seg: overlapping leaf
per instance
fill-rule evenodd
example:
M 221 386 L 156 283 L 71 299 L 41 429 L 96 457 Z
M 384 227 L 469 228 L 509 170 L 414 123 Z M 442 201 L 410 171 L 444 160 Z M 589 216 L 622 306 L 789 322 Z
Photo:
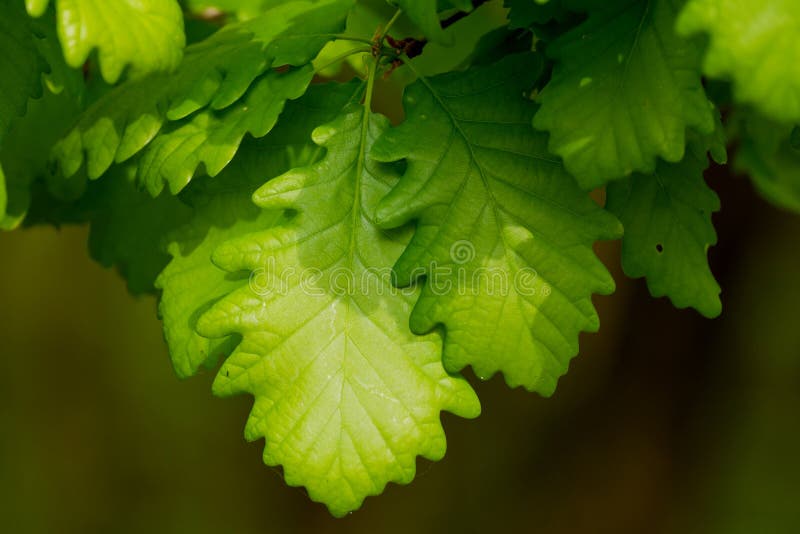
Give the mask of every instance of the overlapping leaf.
M 361 83 L 350 84 L 313 85 L 299 101 L 289 103 L 276 128 L 265 138 L 249 142 L 218 180 L 206 180 L 187 190 L 186 194 L 194 209 L 193 220 L 172 235 L 168 249 L 173 258 L 156 282 L 162 293 L 159 308 L 173 364 L 178 375 L 184 377 L 194 375 L 202 365 L 212 365 L 221 354 L 228 354 L 237 341 L 234 336 L 211 340 L 196 333 L 197 319 L 219 299 L 248 284 L 248 276 L 236 276 L 221 269 L 211 262 L 211 255 L 218 246 L 233 238 L 273 227 L 285 218 L 281 212 L 258 209 L 251 200 L 253 192 L 268 179 L 293 168 L 313 164 L 323 151 L 311 141 L 311 132 L 317 126 L 333 119 L 349 101 L 359 96 Z
M 714 127 L 712 108 L 701 85 L 699 48 L 694 44 L 676 35 L 674 27 L 681 0 L 626 0 L 611 2 L 596 0 L 574 0 L 574 8 L 588 11 L 589 19 L 551 44 L 547 51 L 557 62 L 551 80 L 540 95 L 541 107 L 534 120 L 535 127 L 551 132 L 550 150 L 563 158 L 565 167 L 577 178 L 582 187 L 589 189 L 636 172 L 649 173 L 654 171 L 658 157 L 670 162 L 679 162 L 684 156 L 687 126 L 709 135 Z
M 196 333 L 197 320 L 214 302 L 233 291 L 247 285 L 249 276 L 226 273 L 211 262 L 211 254 L 221 243 L 233 237 L 274 226 L 281 218 L 281 214 L 258 209 L 251 201 L 251 195 L 268 174 L 262 174 L 270 165 L 256 167 L 244 162 L 250 160 L 260 164 L 260 158 L 253 158 L 247 150 L 225 173 L 225 188 L 219 191 L 201 192 L 194 201 L 195 215 L 189 223 L 173 235 L 168 250 L 173 258 L 156 280 L 156 286 L 162 290 L 159 312 L 163 322 L 165 336 L 176 373 L 182 378 L 194 375 L 202 367 L 212 367 L 221 355 L 228 355 L 238 342 L 233 335 L 211 340 Z
M 215 176 L 229 164 L 246 134 L 257 138 L 266 135 L 274 126 L 287 101 L 301 96 L 306 90 L 313 76 L 313 69 L 309 65 L 284 74 L 271 72 L 258 79 L 243 99 L 224 112 L 204 111 L 187 120 L 169 123 L 144 151 L 138 163 L 138 178 L 154 195 L 159 193 L 166 183 L 174 194 L 188 185 L 201 163 L 209 176 Z
M 66 61 L 70 66 L 77 68 L 82 66 L 93 50 L 97 50 L 102 76 L 108 83 L 115 83 L 128 67 L 132 77 L 139 77 L 151 72 L 169 71 L 177 67 L 181 60 L 185 43 L 182 10 L 177 0 L 55 0 L 58 32 Z M 50 0 L 26 0 L 27 11 L 33 16 L 41 16 L 47 9 Z
M 754 105 L 762 112 L 777 121 L 800 121 L 800 8 L 800 3 L 794 0 L 689 0 L 678 20 L 678 29 L 681 33 L 689 35 L 702 32 L 709 36 L 709 45 L 703 65 L 704 71 L 709 76 L 733 80 L 735 97 L 742 102 Z
M 418 26 L 423 33 L 429 40 L 442 43 L 452 43 L 452 38 L 442 29 L 439 14 L 439 3 L 435 0 L 391 0 L 392 3 L 396 5 L 405 12 L 412 22 Z M 444 0 L 443 4 L 447 7 L 455 8 L 464 11 L 470 11 L 473 3 L 469 0 Z
M 38 51 L 22 5 L 10 0 L 1 0 L 0 5 L 3 10 L 3 15 L 0 19 L 0 80 L 0 149 L 2 149 L 3 141 L 14 119 L 24 113 L 29 99 L 41 95 L 42 91 L 41 75 L 47 67 Z M 8 228 L 14 226 L 15 217 L 7 218 L 7 211 L 9 202 L 5 175 L 0 165 L 0 228 Z
M 17 227 L 23 220 L 28 212 L 31 196 L 31 184 L 37 179 L 49 179 L 52 173 L 45 155 L 47 151 L 71 125 L 80 112 L 80 107 L 73 97 L 66 92 L 56 95 L 47 90 L 41 98 L 30 101 L 26 114 L 13 120 L 9 131 L 0 147 L 0 160 L 4 169 L 7 192 L 7 203 L 4 212 L 0 211 L 0 229 L 9 230 Z
M 32 19 L 26 15 L 38 50 L 48 68 L 44 76 L 45 86 L 49 91 L 58 94 L 66 91 L 78 102 L 83 103 L 90 98 L 93 93 L 98 93 L 106 88 L 106 83 L 97 77 L 87 76 L 83 69 L 74 69 L 66 63 L 56 28 L 48 16 L 40 19 Z
M 702 174 L 708 166 L 706 143 L 698 140 L 692 143 L 683 160 L 678 163 L 660 162 L 652 175 L 635 174 L 627 180 L 609 185 L 607 208 L 618 217 L 625 227 L 625 234 L 622 241 L 622 263 L 625 273 L 633 278 L 646 277 L 648 288 L 654 297 L 668 296 L 677 308 L 693 307 L 707 317 L 716 317 L 721 313 L 720 288 L 708 264 L 707 250 L 716 243 L 717 238 L 711 217 L 720 207 L 719 197 L 706 184 Z
M 415 219 L 418 225 L 413 240 L 396 265 L 399 283 L 409 283 L 421 274 L 428 275 L 422 295 L 411 317 L 411 329 L 420 334 L 442 323 L 446 330 L 444 360 L 447 370 L 456 371 L 470 364 L 481 378 L 502 370 L 510 386 L 522 386 L 549 395 L 578 349 L 578 334 L 584 330 L 596 330 L 600 324 L 591 300 L 592 293 L 611 293 L 615 283 L 592 251 L 593 242 L 618 236 L 621 225 L 592 201 L 546 150 L 546 135 L 533 130 L 530 125 L 535 106 L 522 95 L 533 83 L 541 66 L 535 55 L 513 55 L 494 65 L 420 80 L 407 90 L 404 100 L 408 119 L 399 127 L 388 131 L 374 146 L 371 155 L 380 161 L 407 160 L 406 175 L 378 207 L 377 218 L 383 226 L 394 227 Z
M 465 380 L 447 374 L 442 366 L 440 335 L 414 336 L 407 328 L 407 317 L 418 295 L 416 291 L 396 292 L 386 274 L 407 243 L 408 231 L 383 232 L 371 222 L 375 203 L 389 188 L 394 178 L 386 169 L 364 159 L 364 153 L 389 122 L 378 115 L 367 120 L 363 106 L 348 107 L 336 120 L 315 130 L 313 139 L 327 150 L 325 158 L 313 166 L 293 170 L 267 183 L 253 198 L 262 209 L 289 209 L 297 213 L 286 225 L 233 240 L 219 248 L 213 256 L 216 263 L 232 272 L 263 269 L 264 280 L 240 289 L 215 304 L 197 323 L 200 333 L 212 338 L 240 333 L 243 341 L 224 364 L 213 386 L 216 394 L 252 393 L 256 400 L 245 431 L 248 439 L 266 438 L 264 461 L 270 465 L 282 465 L 287 484 L 305 486 L 312 499 L 324 502 L 337 517 L 358 507 L 366 496 L 380 493 L 388 481 L 407 483 L 414 477 L 417 454 L 436 460 L 445 453 L 445 438 L 439 418 L 441 409 L 472 418 L 480 411 L 477 398 Z
M 187 222 L 192 211 L 176 197 L 164 194 L 155 199 L 137 188 L 131 169 L 121 168 L 115 170 L 106 180 L 92 184 L 88 192 L 80 203 L 80 209 L 84 211 L 90 224 L 89 249 L 92 258 L 105 267 L 116 267 L 127 282 L 129 291 L 134 294 L 153 293 L 156 278 L 170 260 L 164 241 L 165 234 Z
M 146 148 L 150 151 L 143 156 L 144 165 L 139 168 L 139 180 L 154 194 L 159 193 L 167 179 L 173 194 L 186 185 L 200 164 L 204 164 L 212 174 L 220 171 L 231 160 L 244 134 L 265 135 L 274 124 L 287 98 L 300 96 L 312 76 L 308 64 L 335 32 L 341 29 L 352 0 L 323 0 L 315 3 L 301 1 L 282 4 L 249 21 L 228 26 L 204 42 L 188 48 L 185 60 L 173 75 L 154 75 L 124 84 L 99 101 L 86 112 L 73 131 L 56 147 L 55 154 L 65 174 L 71 177 L 85 162 L 89 178 L 98 178 L 114 163 L 124 162 Z M 286 65 L 301 67 L 282 73 L 273 69 Z M 181 121 L 171 125 L 161 134 L 165 121 Z
M 9 127 L 12 119 L 24 113 L 29 98 L 42 95 L 41 75 L 47 68 L 37 49 L 31 29 L 21 5 L 13 0 L 1 0 L 0 5 L 3 10 L 3 15 L 0 19 L 0 86 L 0 143 Z

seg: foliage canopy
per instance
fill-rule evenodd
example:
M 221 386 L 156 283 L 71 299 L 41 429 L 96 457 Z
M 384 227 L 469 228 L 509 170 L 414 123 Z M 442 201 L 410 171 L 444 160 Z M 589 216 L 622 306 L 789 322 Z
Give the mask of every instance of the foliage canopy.
M 800 212 L 800 4 L 791 0 L 501 0 L 291 0 L 0 0 L 0 227 L 7 231 L 22 225 L 81 223 L 91 224 L 90 254 L 106 266 L 118 266 L 133 293 L 155 293 L 175 371 L 183 378 L 220 365 L 212 391 L 219 396 L 248 393 L 255 399 L 245 432 L 247 440 L 265 439 L 264 462 L 282 467 L 287 484 L 302 486 L 337 517 L 352 511 L 391 482 L 411 482 L 419 455 L 436 461 L 446 453 L 441 410 L 471 419 L 480 413 L 479 397 L 461 373 L 468 366 L 483 380 L 501 372 L 508 384 L 550 396 L 578 350 L 579 335 L 601 327 L 591 297 L 613 293 L 615 282 L 593 249 L 598 241 L 622 239 L 621 262 L 626 275 L 645 279 L 652 294 L 712 318 L 721 313 L 720 289 L 706 258 L 717 238 L 712 219 L 721 202 L 703 177 L 710 164 L 727 164 L 726 145 L 736 142 L 735 168 L 750 174 L 759 192 L 781 207 Z M 388 87 L 402 87 L 402 101 L 391 102 Z

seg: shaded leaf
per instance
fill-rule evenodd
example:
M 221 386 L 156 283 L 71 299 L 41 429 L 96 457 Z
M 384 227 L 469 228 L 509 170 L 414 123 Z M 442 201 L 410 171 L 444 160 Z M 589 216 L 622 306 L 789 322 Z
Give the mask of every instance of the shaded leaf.
M 210 171 L 218 172 L 230 161 L 244 133 L 264 135 L 269 131 L 283 107 L 283 99 L 253 102 L 245 97 L 258 98 L 273 87 L 286 84 L 277 96 L 297 96 L 305 89 L 309 75 L 308 69 L 298 74 L 293 68 L 286 73 L 275 72 L 274 68 L 288 65 L 301 67 L 308 64 L 335 32 L 341 29 L 352 0 L 325 0 L 318 2 L 293 2 L 280 5 L 249 21 L 230 25 L 203 42 L 187 48 L 186 58 L 173 75 L 153 75 L 121 85 L 89 108 L 72 131 L 55 147 L 54 154 L 66 176 L 73 176 L 85 163 L 88 176 L 92 179 L 100 177 L 112 164 L 126 161 L 155 141 L 156 145 L 146 157 L 150 167 L 140 171 L 139 178 L 153 194 L 158 193 L 167 179 L 173 192 L 177 192 L 187 183 L 200 163 L 208 164 Z M 182 121 L 166 128 L 163 140 L 159 136 L 166 121 Z M 244 97 L 245 101 L 232 110 L 222 112 Z M 256 105 L 251 116 L 243 116 L 249 105 Z
M 484 379 L 501 370 L 509 384 L 550 395 L 572 356 L 578 353 L 578 333 L 598 330 L 599 320 L 591 301 L 591 294 L 613 292 L 613 279 L 592 251 L 593 242 L 618 236 L 621 225 L 592 201 L 546 150 L 546 136 L 529 127 L 535 106 L 522 95 L 536 79 L 542 63 L 532 54 L 513 55 L 491 66 L 421 79 L 407 89 L 404 99 L 408 120 L 397 128 L 388 131 L 374 146 L 370 156 L 380 161 L 407 160 L 406 175 L 377 208 L 377 219 L 382 226 L 395 227 L 416 219 L 416 235 L 395 266 L 400 284 L 408 284 L 423 274 L 427 276 L 422 295 L 411 316 L 411 330 L 423 334 L 443 323 L 446 331 L 444 357 L 445 368 L 456 372 L 468 364 Z
M 711 217 L 720 207 L 719 197 L 708 186 L 703 177 L 708 161 L 704 144 L 697 142 L 680 163 L 660 162 L 652 175 L 635 174 L 627 180 L 608 185 L 607 208 L 618 217 L 625 227 L 625 234 L 622 241 L 622 266 L 627 275 L 634 278 L 645 277 L 651 294 L 655 297 L 667 296 L 678 308 L 693 307 L 706 317 L 716 317 L 721 313 L 720 288 L 708 265 L 707 250 L 718 241 Z
M 280 212 L 259 209 L 252 201 L 252 194 L 268 179 L 295 167 L 313 164 L 322 154 L 323 150 L 311 141 L 311 132 L 317 126 L 333 119 L 348 102 L 360 93 L 362 83 L 352 84 L 329 84 L 312 86 L 303 98 L 289 104 L 276 128 L 263 139 L 246 142 L 238 156 L 217 180 L 203 180 L 187 190 L 184 195 L 193 207 L 193 219 L 170 235 L 168 250 L 173 259 L 160 275 L 155 285 L 162 290 L 159 309 L 174 368 L 180 377 L 195 375 L 201 366 L 211 367 L 222 354 L 228 355 L 238 342 L 235 336 L 209 340 L 196 332 L 198 318 L 219 299 L 248 284 L 249 274 L 237 275 L 223 270 L 210 261 L 213 251 L 225 242 L 235 237 L 270 228 L 286 219 Z
M 297 212 L 287 224 L 238 238 L 219 247 L 213 261 L 230 272 L 263 270 L 264 281 L 239 289 L 215 304 L 198 322 L 199 333 L 213 338 L 240 333 L 242 342 L 224 364 L 214 383 L 215 394 L 251 393 L 256 400 L 245 430 L 247 439 L 267 438 L 263 458 L 268 465 L 282 465 L 287 484 L 305 486 L 311 498 L 325 503 L 333 515 L 340 516 L 359 507 L 366 496 L 381 493 L 387 482 L 409 483 L 415 475 L 417 454 L 436 461 L 445 453 L 445 436 L 439 419 L 441 409 L 471 418 L 479 414 L 479 401 L 465 380 L 446 374 L 441 363 L 440 335 L 414 336 L 405 324 L 418 292 L 395 292 L 388 279 L 379 273 L 388 270 L 407 242 L 408 232 L 385 233 L 370 223 L 376 201 L 386 192 L 395 178 L 364 157 L 373 139 L 389 126 L 387 120 L 376 115 L 368 120 L 362 105 L 347 108 L 336 120 L 315 130 L 312 138 L 328 152 L 316 165 L 292 170 L 264 185 L 253 197 L 261 208 Z
M 550 150 L 563 158 L 565 166 L 586 190 L 637 172 L 652 173 L 659 157 L 670 162 L 681 162 L 685 151 L 687 127 L 706 135 L 714 129 L 713 108 L 703 90 L 700 74 L 700 52 L 696 45 L 679 37 L 673 29 L 681 0 L 629 0 L 610 2 L 595 0 L 576 0 L 576 7 L 589 12 L 587 21 L 550 44 L 547 51 L 556 62 L 552 78 L 539 97 L 542 105 L 534 120 L 536 128 L 550 132 Z

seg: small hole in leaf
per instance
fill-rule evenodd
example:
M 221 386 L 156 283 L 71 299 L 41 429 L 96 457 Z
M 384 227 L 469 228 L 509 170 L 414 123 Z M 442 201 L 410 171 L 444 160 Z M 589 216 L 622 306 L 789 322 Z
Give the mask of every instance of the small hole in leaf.
M 661 245 L 660 243 L 656 245 L 656 249 L 659 254 L 663 252 L 664 248 L 662 244 Z

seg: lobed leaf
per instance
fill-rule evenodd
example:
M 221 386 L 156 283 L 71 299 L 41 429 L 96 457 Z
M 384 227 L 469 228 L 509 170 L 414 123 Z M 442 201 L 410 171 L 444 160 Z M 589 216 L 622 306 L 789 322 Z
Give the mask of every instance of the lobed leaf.
M 131 169 L 119 167 L 106 180 L 92 184 L 89 190 L 79 203 L 90 224 L 89 251 L 92 258 L 105 267 L 116 267 L 127 282 L 128 290 L 135 295 L 155 292 L 154 283 L 158 275 L 167 265 L 170 260 L 164 241 L 164 235 L 186 223 L 192 211 L 176 197 L 165 195 L 154 198 L 137 188 Z
M 182 10 L 177 0 L 56 0 L 56 16 L 59 36 L 65 59 L 72 68 L 79 68 L 84 64 L 93 50 L 97 50 L 102 77 L 109 83 L 116 83 L 127 67 L 132 78 L 140 77 L 152 72 L 173 70 L 180 64 L 185 44 Z M 25 0 L 28 11 L 34 18 L 43 15 L 49 4 L 49 0 Z
M 435 0 L 389 0 L 394 4 L 404 11 L 414 24 L 418 26 L 423 33 L 430 41 L 437 42 L 444 44 L 452 44 L 452 36 L 445 32 L 441 26 L 441 22 L 439 16 L 439 3 Z M 444 4 L 448 7 L 456 8 L 465 11 L 472 11 L 472 2 L 469 0 L 445 0 Z
M 0 20 L 0 83 L 0 149 L 2 149 L 4 139 L 14 120 L 25 113 L 30 98 L 41 96 L 42 92 L 41 76 L 47 67 L 36 46 L 27 17 L 21 5 L 9 0 L 1 0 L 0 5 L 4 10 Z M 3 158 L 0 156 L 0 228 L 7 229 L 17 225 L 18 218 L 7 213 L 9 206 L 9 193 L 7 189 L 7 179 L 2 169 Z
M 540 95 L 541 108 L 534 119 L 535 128 L 551 132 L 550 150 L 563 158 L 565 166 L 584 189 L 591 189 L 636 172 L 653 173 L 658 157 L 673 163 L 681 161 L 685 151 L 687 127 L 709 135 L 714 129 L 713 107 L 705 95 L 700 76 L 700 52 L 696 45 L 678 36 L 673 28 L 682 0 L 624 0 L 609 2 L 598 0 L 575 0 L 574 9 L 588 11 L 588 20 L 549 45 L 548 53 L 556 62 L 551 80 Z
M 153 195 L 157 195 L 167 183 L 173 195 L 182 190 L 191 180 L 200 164 L 204 166 L 205 173 L 213 177 L 220 173 L 232 160 L 247 133 L 256 138 L 262 137 L 273 128 L 287 101 L 301 96 L 307 89 L 313 76 L 313 69 L 309 65 L 284 74 L 269 72 L 257 80 L 242 100 L 223 112 L 203 111 L 186 120 L 169 123 L 144 150 L 138 164 L 138 179 Z
M 19 4 L 12 0 L 1 0 L 0 5 L 3 9 L 3 15 L 0 19 L 0 75 L 0 144 L 14 117 L 24 114 L 28 101 L 31 97 L 38 98 L 42 93 L 41 75 L 48 69 L 37 48 L 27 17 Z
M 8 133 L 0 146 L 0 160 L 5 171 L 6 193 L 7 200 L 5 210 L 0 210 L 0 229 L 11 230 L 20 225 L 28 212 L 31 199 L 31 187 L 36 179 L 52 180 L 53 173 L 46 159 L 42 156 L 69 128 L 80 112 L 80 107 L 73 97 L 66 92 L 58 95 L 45 91 L 41 98 L 29 101 L 25 115 L 12 120 Z
M 705 145 L 696 143 L 680 163 L 660 162 L 652 175 L 636 174 L 624 181 L 609 184 L 607 195 L 607 209 L 618 217 L 625 227 L 625 234 L 622 240 L 622 265 L 626 274 L 632 278 L 645 277 L 651 294 L 655 297 L 667 296 L 677 308 L 693 307 L 706 317 L 712 318 L 721 314 L 720 287 L 708 266 L 707 252 L 718 240 L 711 218 L 713 213 L 720 209 L 719 197 L 706 184 L 702 174 L 708 166 Z
M 386 169 L 364 159 L 373 139 L 388 127 L 388 120 L 378 116 L 369 117 L 361 105 L 346 108 L 333 122 L 314 130 L 313 140 L 327 150 L 325 157 L 314 165 L 293 170 L 267 183 L 253 195 L 256 204 L 265 209 L 291 210 L 295 214 L 287 224 L 232 240 L 215 251 L 214 262 L 230 272 L 263 270 L 264 282 L 244 287 L 223 298 L 199 319 L 199 333 L 213 338 L 234 334 L 242 335 L 242 342 L 223 365 L 213 386 L 216 394 L 252 393 L 256 400 L 246 428 L 247 439 L 267 438 L 263 458 L 268 465 L 282 465 L 287 484 L 305 486 L 312 499 L 324 502 L 336 517 L 358 508 L 365 496 L 381 493 L 387 482 L 409 483 L 414 476 L 417 454 L 436 460 L 445 453 L 445 438 L 439 418 L 441 409 L 472 418 L 480 412 L 477 398 L 465 380 L 447 374 L 441 364 L 441 338 L 436 334 L 417 337 L 405 325 L 418 291 L 396 292 L 385 274 L 406 245 L 409 232 L 383 232 L 371 222 L 376 201 L 387 192 L 394 178 Z
M 413 240 L 395 265 L 399 284 L 409 284 L 424 274 L 427 278 L 421 297 L 411 316 L 410 328 L 421 335 L 442 323 L 446 331 L 444 357 L 445 368 L 454 373 L 469 364 L 484 379 L 501 370 L 509 384 L 550 395 L 578 349 L 578 333 L 599 328 L 599 321 L 591 300 L 592 293 L 612 293 L 613 280 L 591 249 L 595 240 L 615 238 L 622 231 L 618 222 L 589 198 L 546 150 L 546 135 L 533 130 L 529 124 L 536 107 L 522 95 L 534 84 L 542 62 L 532 53 L 510 56 L 493 65 L 421 79 L 407 89 L 404 99 L 407 121 L 384 134 L 374 145 L 371 156 L 379 161 L 407 160 L 407 171 L 397 186 L 381 201 L 376 213 L 378 224 L 393 228 L 415 219 L 417 227 Z
M 303 1 L 284 3 L 265 12 L 261 17 L 227 26 L 205 41 L 187 48 L 185 60 L 173 75 L 156 74 L 121 85 L 89 108 L 73 130 L 55 148 L 54 155 L 67 177 L 74 174 L 85 164 L 90 179 L 99 178 L 112 164 L 126 161 L 153 143 L 143 168 L 139 170 L 139 181 L 156 195 L 167 181 L 174 194 L 187 184 L 200 164 L 207 164 L 209 172 L 217 173 L 228 164 L 245 133 L 264 136 L 274 124 L 286 98 L 295 97 L 304 92 L 311 75 L 307 65 L 336 31 L 342 28 L 352 0 L 323 0 L 315 3 Z M 284 73 L 273 70 L 286 65 L 300 67 Z M 187 120 L 171 125 L 160 138 L 165 122 Z M 279 91 L 274 95 L 264 93 L 277 87 Z M 244 98 L 235 109 L 227 109 Z
M 259 209 L 252 201 L 252 195 L 268 178 L 282 174 L 292 168 L 313 164 L 322 154 L 322 149 L 311 141 L 311 133 L 315 127 L 333 119 L 347 103 L 361 92 L 362 83 L 316 85 L 297 102 L 290 102 L 275 129 L 264 138 L 247 143 L 219 181 L 200 181 L 185 191 L 194 213 L 191 221 L 172 234 L 168 250 L 173 259 L 157 279 L 156 286 L 162 290 L 159 309 L 174 368 L 180 377 L 193 376 L 202 366 L 211 367 L 221 354 L 229 354 L 238 342 L 234 335 L 212 340 L 199 335 L 196 331 L 198 318 L 218 300 L 236 290 L 247 286 L 249 278 L 225 272 L 210 261 L 215 249 L 233 238 L 273 227 L 287 219 L 282 213 Z

